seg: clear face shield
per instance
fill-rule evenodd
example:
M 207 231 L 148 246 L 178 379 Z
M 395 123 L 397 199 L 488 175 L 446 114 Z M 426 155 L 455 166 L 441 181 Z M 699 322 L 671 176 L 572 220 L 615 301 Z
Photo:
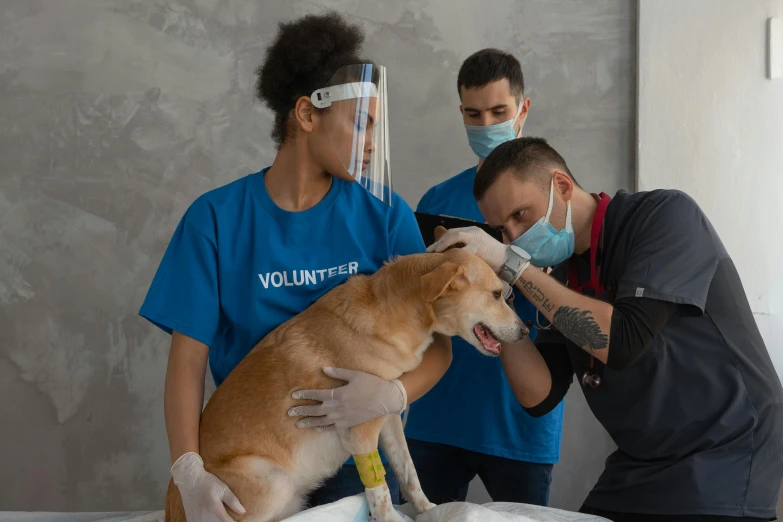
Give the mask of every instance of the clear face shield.
M 317 108 L 324 109 L 323 116 L 329 140 L 345 172 L 331 174 L 358 182 L 368 191 L 386 204 L 391 205 L 392 187 L 389 159 L 388 99 L 385 67 L 369 64 L 358 64 L 341 67 L 332 77 L 326 86 L 313 92 L 311 102 Z

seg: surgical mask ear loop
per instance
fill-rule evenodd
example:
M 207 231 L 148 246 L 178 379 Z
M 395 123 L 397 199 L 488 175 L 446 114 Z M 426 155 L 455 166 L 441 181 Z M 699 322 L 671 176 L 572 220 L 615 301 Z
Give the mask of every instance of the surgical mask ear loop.
M 548 207 L 543 224 L 550 223 L 550 216 L 553 209 L 553 202 L 554 180 L 554 176 L 551 182 Z
M 553 178 L 550 187 L 549 204 L 547 212 L 545 216 L 544 224 L 549 223 L 552 210 L 553 210 L 553 203 L 554 181 L 554 176 Z M 572 230 L 572 217 L 571 200 L 568 200 L 567 205 L 567 212 L 565 224 L 563 229 L 568 231 Z
M 512 122 L 512 129 L 513 131 L 513 127 L 516 123 L 521 113 L 521 109 L 524 102 L 524 98 L 521 103 L 519 105 L 518 110 Z M 520 137 L 521 136 L 522 126 L 520 126 L 519 132 L 515 132 L 515 139 Z
M 517 121 L 521 113 L 521 109 L 524 103 L 524 97 L 523 97 L 521 102 L 520 102 L 517 114 L 515 117 L 514 124 Z M 515 134 L 515 138 L 520 138 L 522 135 L 522 131 L 524 126 L 525 120 L 523 120 L 520 126 L 520 127 L 519 131 Z

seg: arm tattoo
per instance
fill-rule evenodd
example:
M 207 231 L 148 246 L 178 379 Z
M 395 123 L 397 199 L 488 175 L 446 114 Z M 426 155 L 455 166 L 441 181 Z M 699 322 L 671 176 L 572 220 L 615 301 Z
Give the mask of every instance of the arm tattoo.
M 553 324 L 560 332 L 573 342 L 581 347 L 586 348 L 592 351 L 608 347 L 608 336 L 604 334 L 596 321 L 592 316 L 592 312 L 588 310 L 581 310 L 575 307 L 561 306 L 553 315 Z
M 553 308 L 553 304 L 549 302 L 548 298 L 546 298 L 541 290 L 529 281 L 524 279 L 520 279 L 519 283 L 527 293 L 532 301 L 541 305 L 541 306 L 546 312 L 551 312 Z

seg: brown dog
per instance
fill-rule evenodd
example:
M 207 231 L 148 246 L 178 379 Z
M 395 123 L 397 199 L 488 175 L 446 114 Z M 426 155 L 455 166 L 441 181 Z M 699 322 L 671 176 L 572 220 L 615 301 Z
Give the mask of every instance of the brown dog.
M 295 428 L 294 420 L 287 415 L 289 408 L 313 401 L 295 401 L 290 397 L 295 390 L 337 387 L 344 383 L 327 377 L 321 369 L 329 366 L 360 370 L 390 381 L 417 367 L 435 332 L 449 336 L 460 335 L 486 355 L 499 355 L 501 342 L 517 342 L 529 332 L 502 298 L 503 284 L 483 260 L 459 248 L 442 254 L 422 254 L 406 256 L 385 266 L 372 276 L 356 275 L 266 336 L 229 375 L 210 399 L 201 417 L 200 448 L 205 468 L 225 482 L 247 510 L 244 516 L 229 512 L 237 520 L 263 522 L 280 520 L 300 510 L 307 495 L 342 466 L 350 455 L 371 455 L 381 445 L 400 483 L 402 492 L 421 513 L 433 506 L 423 494 L 407 448 L 400 415 L 386 415 L 346 430 L 328 431 Z M 378 458 L 367 458 L 378 485 L 371 488 L 362 476 L 373 517 L 380 522 L 399 522 L 403 519 L 394 511 Z M 178 489 L 170 482 L 166 510 L 166 521 L 185 522 L 185 516 Z

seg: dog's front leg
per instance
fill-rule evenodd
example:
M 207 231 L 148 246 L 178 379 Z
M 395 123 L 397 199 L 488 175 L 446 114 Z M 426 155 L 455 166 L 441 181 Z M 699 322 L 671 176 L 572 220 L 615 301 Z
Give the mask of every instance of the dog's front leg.
M 404 522 L 404 520 L 394 509 L 389 489 L 385 479 L 385 471 L 378 454 L 378 445 L 379 433 L 388 416 L 383 416 L 339 432 L 343 446 L 347 450 L 352 454 L 361 479 L 366 489 L 366 495 L 372 516 L 377 522 Z
M 415 507 L 418 513 L 422 513 L 436 506 L 427 499 L 422 489 L 408 449 L 400 416 L 391 414 L 382 428 L 380 435 L 380 445 L 390 464 L 400 484 L 402 493 Z

